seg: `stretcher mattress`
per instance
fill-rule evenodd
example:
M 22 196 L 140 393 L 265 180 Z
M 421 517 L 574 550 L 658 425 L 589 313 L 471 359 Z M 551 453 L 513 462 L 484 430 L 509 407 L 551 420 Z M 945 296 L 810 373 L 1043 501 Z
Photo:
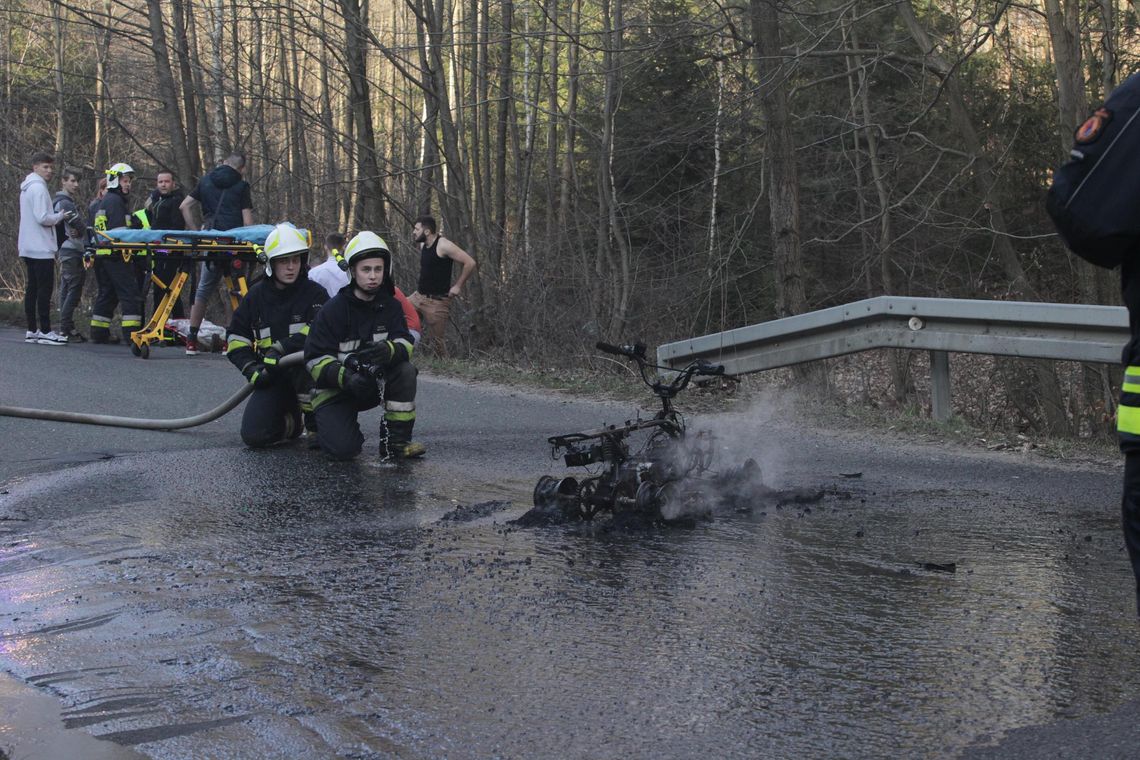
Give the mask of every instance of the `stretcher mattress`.
M 116 228 L 97 234 L 97 238 L 103 236 L 117 242 L 143 244 L 177 241 L 190 244 L 218 239 L 235 240 L 263 245 L 274 225 L 262 224 L 235 228 L 223 231 L 210 230 L 202 231 Z

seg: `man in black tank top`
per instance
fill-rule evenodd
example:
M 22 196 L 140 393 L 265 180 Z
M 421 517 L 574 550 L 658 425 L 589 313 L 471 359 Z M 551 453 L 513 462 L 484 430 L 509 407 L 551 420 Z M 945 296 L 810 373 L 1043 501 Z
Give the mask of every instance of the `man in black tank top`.
M 462 287 L 477 267 L 473 258 L 456 244 L 438 234 L 436 220 L 431 216 L 423 216 L 416 219 L 412 238 L 421 248 L 420 272 L 416 291 L 409 297 L 409 301 L 420 314 L 423 323 L 425 343 L 436 356 L 446 356 L 445 334 L 449 316 L 451 299 L 460 295 Z M 462 269 L 454 284 L 450 281 L 454 262 L 461 263 Z

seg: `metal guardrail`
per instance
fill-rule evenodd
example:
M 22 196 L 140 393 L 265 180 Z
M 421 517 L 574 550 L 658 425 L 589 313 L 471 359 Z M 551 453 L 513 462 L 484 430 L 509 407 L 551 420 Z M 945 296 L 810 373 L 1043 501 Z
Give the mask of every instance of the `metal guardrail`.
M 950 391 L 948 353 L 955 352 L 1117 364 L 1130 334 L 1126 308 L 1109 306 L 884 296 L 663 345 L 658 348 L 658 363 L 678 369 L 697 357 L 725 365 L 728 374 L 746 374 L 878 348 L 895 348 L 932 351 L 933 416 L 937 419 L 948 419 Z

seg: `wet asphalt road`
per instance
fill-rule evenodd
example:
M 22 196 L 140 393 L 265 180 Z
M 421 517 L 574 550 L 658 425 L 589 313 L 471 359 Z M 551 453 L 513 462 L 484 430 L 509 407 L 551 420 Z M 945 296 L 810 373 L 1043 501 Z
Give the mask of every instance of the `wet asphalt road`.
M 520 529 L 507 524 L 525 511 L 537 476 L 561 472 L 544 445 L 546 436 L 627 418 L 627 408 L 421 378 L 417 435 L 430 448 L 427 460 L 395 468 L 369 457 L 336 465 L 299 445 L 252 453 L 237 441 L 237 413 L 184 433 L 154 433 L 0 418 L 0 667 L 12 676 L 0 686 L 0 748 L 18 756 L 66 756 L 42 748 L 81 745 L 71 756 L 218 757 L 1113 757 L 1136 756 L 1140 638 L 1117 520 L 1118 469 L 816 430 L 788 424 L 777 399 L 694 426 L 716 425 L 725 464 L 755 456 L 772 487 L 807 496 L 799 501 L 758 494 L 694 527 L 627 530 L 571 526 Z M 221 356 L 189 358 L 166 348 L 144 363 L 121 347 L 26 347 L 15 330 L 0 330 L 0 403 L 138 416 L 181 416 L 205 410 L 232 393 L 241 378 Z M 364 415 L 370 446 L 378 416 Z M 60 712 L 44 718 L 45 694 Z

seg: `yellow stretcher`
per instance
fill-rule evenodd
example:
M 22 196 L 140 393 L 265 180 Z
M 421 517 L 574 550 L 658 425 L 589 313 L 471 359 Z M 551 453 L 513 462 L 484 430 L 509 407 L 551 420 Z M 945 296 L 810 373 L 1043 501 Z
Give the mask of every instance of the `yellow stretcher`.
M 142 328 L 131 333 L 131 350 L 137 356 L 148 359 L 151 344 L 171 339 L 165 326 L 189 276 L 186 271 L 179 270 L 170 283 L 163 282 L 154 272 L 154 264 L 159 260 L 184 264 L 206 262 L 225 267 L 223 277 L 228 289 L 232 308 L 236 308 L 248 290 L 247 274 L 263 255 L 262 250 L 266 236 L 274 228 L 270 225 L 255 225 L 222 232 L 214 231 L 192 232 L 188 231 L 120 229 L 91 231 L 92 238 L 84 253 L 85 267 L 91 267 L 98 256 L 119 256 L 128 263 L 138 256 L 144 261 L 151 282 L 166 291 L 154 313 Z

